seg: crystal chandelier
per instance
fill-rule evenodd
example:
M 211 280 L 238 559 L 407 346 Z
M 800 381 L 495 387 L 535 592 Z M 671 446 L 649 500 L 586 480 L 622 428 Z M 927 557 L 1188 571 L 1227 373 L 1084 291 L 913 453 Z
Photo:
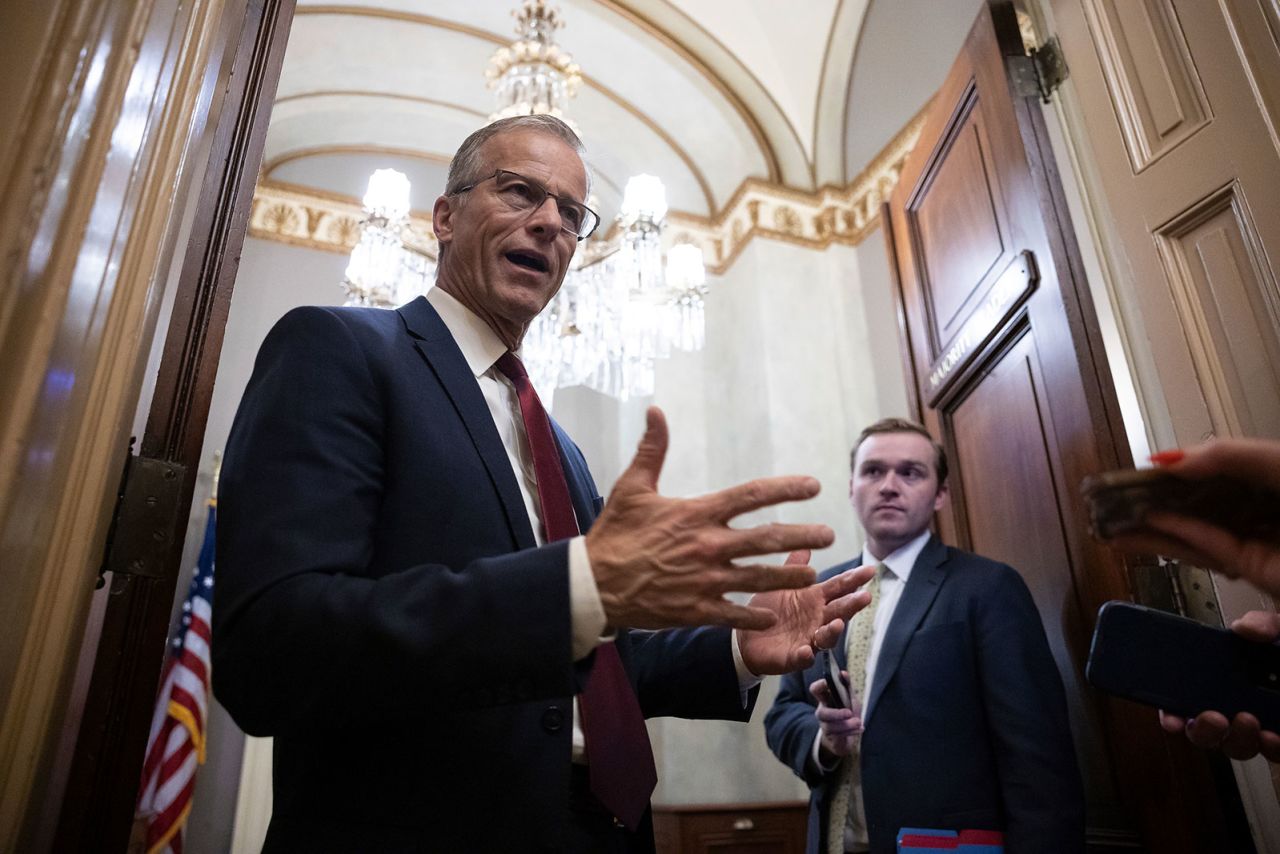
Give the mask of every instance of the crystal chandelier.
M 553 40 L 555 30 L 564 26 L 558 9 L 549 8 L 544 0 L 525 0 L 520 9 L 512 12 L 517 21 L 516 32 L 519 38 L 507 47 L 499 48 L 491 58 L 486 73 L 489 88 L 496 90 L 498 109 L 488 117 L 490 121 L 519 115 L 548 114 L 567 121 L 564 110 L 569 100 L 574 97 L 581 80 L 578 65 Z
M 652 175 L 637 175 L 627 182 L 619 219 L 620 233 L 611 239 L 601 238 L 581 246 L 558 294 L 527 331 L 522 351 L 532 379 L 549 405 L 555 388 L 582 384 L 621 400 L 654 394 L 655 360 L 669 357 L 673 349 L 700 350 L 703 344 L 705 279 L 701 250 L 689 244 L 671 247 L 664 271 L 662 232 L 667 206 L 663 183 Z M 554 32 L 563 26 L 559 12 L 542 0 L 525 0 L 515 15 L 518 40 L 494 53 L 486 72 L 489 87 L 497 92 L 498 107 L 489 121 L 516 115 L 550 114 L 571 124 L 564 111 L 582 81 L 578 67 L 553 40 Z
M 666 210 L 665 189 L 656 177 L 641 174 L 630 179 L 624 192 L 620 235 L 602 247 L 590 247 L 596 259 L 580 263 L 569 271 L 559 292 L 544 312 L 534 320 L 523 343 L 524 360 L 541 395 L 550 399 L 555 388 L 582 385 L 622 400 L 654 394 L 656 360 L 669 358 L 673 350 L 700 351 L 704 341 L 704 300 L 707 290 L 701 249 L 689 244 L 678 244 L 668 251 L 664 270 L 661 234 Z
M 434 277 L 435 264 L 427 256 L 406 246 L 405 239 L 410 207 L 410 182 L 404 174 L 392 169 L 378 169 L 371 175 L 363 200 L 364 215 L 359 239 L 351 254 L 342 284 L 347 294 L 346 305 L 388 308 L 396 306 L 425 291 Z

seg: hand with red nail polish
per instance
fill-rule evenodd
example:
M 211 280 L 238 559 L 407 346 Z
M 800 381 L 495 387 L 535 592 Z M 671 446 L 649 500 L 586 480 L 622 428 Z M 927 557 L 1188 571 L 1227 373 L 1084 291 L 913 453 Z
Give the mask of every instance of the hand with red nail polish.
M 1150 461 L 1158 465 L 1165 466 L 1178 462 L 1184 459 L 1186 455 L 1184 451 L 1180 449 L 1170 449 L 1151 454 L 1149 457 Z
M 1180 514 L 1153 511 L 1147 515 L 1144 528 L 1108 541 L 1113 546 L 1128 551 L 1160 554 L 1185 560 L 1199 566 L 1216 569 L 1231 577 L 1242 577 L 1274 596 L 1280 595 L 1280 543 L 1261 539 L 1244 538 L 1215 524 Z M 1150 459 L 1171 474 L 1191 479 L 1223 475 L 1280 492 L 1280 442 L 1261 439 L 1220 439 L 1183 450 L 1174 449 L 1153 454 Z

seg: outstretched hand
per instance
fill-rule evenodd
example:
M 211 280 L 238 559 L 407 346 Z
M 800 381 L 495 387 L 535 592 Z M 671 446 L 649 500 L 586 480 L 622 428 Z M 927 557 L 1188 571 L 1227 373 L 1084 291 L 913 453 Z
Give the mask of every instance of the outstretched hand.
M 739 632 L 738 640 L 743 662 L 752 673 L 759 676 L 786 673 L 806 668 L 814 662 L 817 650 L 831 648 L 838 640 L 848 620 L 870 602 L 870 592 L 858 590 L 875 575 L 875 566 L 866 566 L 841 573 L 824 582 L 799 589 L 778 590 L 755 594 L 749 602 L 752 607 L 765 609 L 776 615 L 776 621 L 766 629 Z M 785 565 L 796 566 L 807 564 L 810 556 L 807 550 L 792 552 Z
M 815 478 L 798 476 L 762 478 L 701 497 L 680 500 L 658 495 L 657 485 L 668 446 L 668 429 L 660 408 L 648 408 L 645 434 L 628 469 L 619 477 L 601 513 L 584 540 L 608 623 L 615 628 L 655 628 L 715 624 L 747 629 L 766 629 L 778 622 L 781 602 L 771 600 L 739 606 L 724 597 L 729 592 L 753 593 L 811 588 L 816 574 L 808 565 L 735 564 L 733 560 L 795 550 L 826 547 L 834 541 L 833 531 L 828 526 L 773 523 L 742 529 L 731 528 L 729 522 L 741 514 L 786 502 L 813 498 L 821 488 Z
M 1280 595 L 1280 543 L 1241 537 L 1222 527 L 1200 519 L 1167 512 L 1150 512 L 1141 529 L 1113 538 L 1109 544 L 1126 551 L 1160 554 L 1185 560 L 1199 566 L 1216 569 L 1229 577 L 1242 577 L 1272 595 Z M 1168 451 L 1153 456 L 1169 473 L 1194 480 L 1217 475 L 1226 475 L 1280 492 L 1280 442 L 1257 439 L 1219 439 L 1181 451 Z
M 1210 749 L 1219 748 L 1230 758 L 1241 760 L 1252 758 L 1260 753 L 1272 762 L 1280 762 L 1280 734 L 1262 729 L 1256 717 L 1246 712 L 1237 713 L 1230 721 L 1218 711 L 1206 711 L 1188 720 L 1160 711 L 1160 725 L 1169 733 L 1185 732 L 1188 739 L 1201 748 Z M 1257 642 L 1266 643 L 1274 642 L 1280 635 L 1280 615 L 1253 610 L 1234 622 L 1230 629 L 1241 636 Z

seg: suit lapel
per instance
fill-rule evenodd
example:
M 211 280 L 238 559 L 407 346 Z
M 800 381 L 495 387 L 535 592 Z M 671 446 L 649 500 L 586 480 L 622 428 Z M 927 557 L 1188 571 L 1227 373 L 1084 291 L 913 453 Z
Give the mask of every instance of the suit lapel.
M 580 532 L 585 533 L 593 523 L 596 513 L 593 503 L 596 492 L 579 454 L 569 454 L 569 448 L 574 447 L 568 436 L 554 419 L 550 419 L 553 433 L 556 440 L 557 448 Z
M 476 379 L 448 329 L 425 297 L 418 298 L 397 310 L 414 345 L 436 376 L 452 402 L 488 472 L 491 481 L 499 496 L 509 528 L 518 549 L 533 548 L 536 544 L 528 515 L 508 457 Z
M 947 556 L 946 548 L 935 536 L 931 536 L 916 561 L 891 619 L 877 660 L 874 679 L 865 713 L 870 715 L 888 683 L 894 676 L 910 640 L 934 601 L 945 577 L 943 565 Z

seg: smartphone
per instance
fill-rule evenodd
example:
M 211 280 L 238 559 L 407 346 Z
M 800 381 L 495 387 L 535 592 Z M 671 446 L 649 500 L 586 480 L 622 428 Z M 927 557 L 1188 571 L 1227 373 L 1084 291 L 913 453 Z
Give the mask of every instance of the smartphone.
M 1108 693 L 1162 709 L 1185 718 L 1210 710 L 1218 711 L 1230 718 L 1243 710 L 1255 715 L 1264 729 L 1280 732 L 1280 644 L 1249 641 L 1225 629 L 1208 626 L 1176 615 L 1122 601 L 1110 601 L 1100 609 L 1086 667 L 1086 679 L 1096 687 Z
M 821 651 L 823 674 L 833 703 L 839 708 L 852 708 L 852 703 L 850 690 L 842 673 L 840 665 L 834 653 L 829 650 Z
M 1229 530 L 1241 537 L 1280 543 L 1280 492 L 1230 477 L 1218 476 L 1195 480 L 1182 478 L 1158 468 L 1114 471 L 1087 477 L 1080 486 L 1089 510 L 1091 526 L 1098 537 L 1106 539 L 1141 528 L 1148 513 L 1159 510 L 1199 518 Z

